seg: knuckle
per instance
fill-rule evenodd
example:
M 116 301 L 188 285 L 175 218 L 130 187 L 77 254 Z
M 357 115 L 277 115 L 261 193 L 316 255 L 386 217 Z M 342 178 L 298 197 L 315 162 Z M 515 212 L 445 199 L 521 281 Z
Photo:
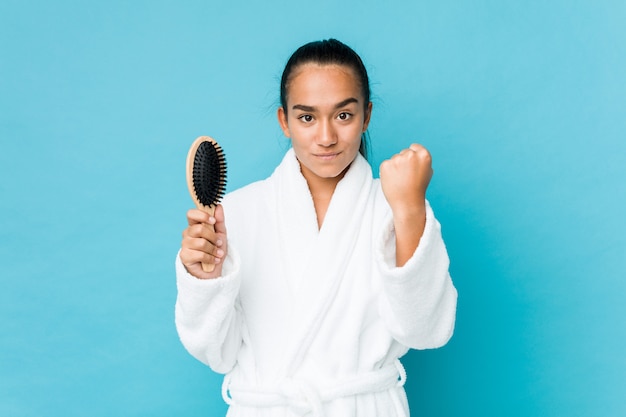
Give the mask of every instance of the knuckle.
M 189 240 L 188 245 L 189 248 L 195 251 L 204 251 L 204 248 L 205 240 L 201 238 L 194 238 Z
M 194 226 L 189 226 L 183 234 L 183 238 L 186 239 L 191 239 L 197 237 L 197 228 L 194 224 Z
M 181 247 L 184 249 L 190 248 L 194 245 L 192 245 L 193 238 L 192 238 L 188 236 L 183 236 L 183 238 L 181 242 Z
M 180 257 L 183 264 L 185 265 L 189 265 L 194 263 L 197 262 L 197 256 L 195 256 L 195 251 L 187 249 L 182 249 L 180 253 Z

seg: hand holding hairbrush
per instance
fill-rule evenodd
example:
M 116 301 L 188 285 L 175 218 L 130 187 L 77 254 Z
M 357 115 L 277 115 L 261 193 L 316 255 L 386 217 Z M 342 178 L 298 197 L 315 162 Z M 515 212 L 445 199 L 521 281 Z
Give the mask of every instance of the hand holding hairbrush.
M 216 205 L 220 202 L 224 195 L 226 186 L 226 161 L 224 153 L 221 147 L 213 138 L 206 136 L 200 136 L 193 142 L 188 153 L 186 167 L 186 175 L 188 188 L 191 196 L 197 208 L 213 216 L 214 214 Z M 202 268 L 204 272 L 212 272 L 215 266 L 214 264 L 202 263 Z

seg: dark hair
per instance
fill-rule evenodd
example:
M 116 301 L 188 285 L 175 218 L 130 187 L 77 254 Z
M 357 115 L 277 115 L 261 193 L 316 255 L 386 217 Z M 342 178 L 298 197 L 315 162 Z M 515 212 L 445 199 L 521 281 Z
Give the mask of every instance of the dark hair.
M 307 43 L 296 50 L 289 59 L 285 67 L 281 78 L 280 95 L 280 103 L 286 114 L 287 112 L 287 92 L 290 79 L 294 71 L 303 64 L 312 63 L 323 65 L 329 65 L 334 64 L 346 66 L 352 69 L 356 75 L 361 87 L 362 93 L 364 100 L 365 112 L 370 101 L 370 88 L 368 75 L 364 65 L 358 54 L 348 46 L 335 39 L 324 40 Z M 363 132 L 359 152 L 367 159 L 368 143 L 368 134 Z

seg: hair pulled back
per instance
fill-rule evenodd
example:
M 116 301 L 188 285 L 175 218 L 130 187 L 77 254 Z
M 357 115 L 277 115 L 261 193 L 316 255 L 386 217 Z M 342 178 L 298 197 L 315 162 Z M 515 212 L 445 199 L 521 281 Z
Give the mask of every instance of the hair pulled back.
M 287 100 L 289 83 L 295 70 L 302 65 L 311 63 L 322 65 L 341 65 L 352 69 L 358 80 L 364 100 L 364 109 L 366 112 L 370 101 L 370 87 L 368 75 L 364 65 L 358 54 L 348 46 L 338 40 L 332 39 L 311 42 L 304 45 L 297 49 L 289 59 L 285 67 L 281 78 L 280 93 L 280 103 L 286 114 L 287 112 Z M 359 151 L 367 159 L 367 134 L 363 132 Z

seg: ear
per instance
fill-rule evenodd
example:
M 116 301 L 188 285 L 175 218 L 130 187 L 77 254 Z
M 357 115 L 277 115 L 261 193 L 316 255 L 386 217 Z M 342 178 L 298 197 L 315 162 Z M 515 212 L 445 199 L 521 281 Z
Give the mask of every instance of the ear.
M 372 110 L 373 106 L 372 102 L 369 102 L 366 109 L 365 114 L 363 126 L 363 133 L 367 130 L 371 117 Z
M 290 138 L 290 133 L 287 120 L 287 115 L 282 106 L 278 108 L 277 115 L 278 121 L 281 128 L 284 134 L 287 138 Z

